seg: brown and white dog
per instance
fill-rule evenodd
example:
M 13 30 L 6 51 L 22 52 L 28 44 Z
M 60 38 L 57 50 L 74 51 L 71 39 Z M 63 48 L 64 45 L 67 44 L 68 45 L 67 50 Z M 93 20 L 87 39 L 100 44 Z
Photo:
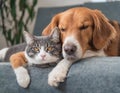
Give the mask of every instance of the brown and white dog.
M 59 82 L 63 82 L 65 78 L 69 68 L 76 60 L 83 58 L 94 56 L 119 56 L 120 54 L 120 25 L 118 25 L 118 23 L 114 21 L 110 21 L 98 10 L 93 10 L 83 7 L 76 7 L 78 8 L 73 8 L 61 13 L 60 13 L 53 17 L 52 21 L 50 23 L 45 29 L 42 34 L 45 35 L 46 35 L 50 34 L 52 30 L 55 26 L 59 27 L 61 34 L 62 44 L 63 42 L 62 50 L 64 58 L 52 71 L 49 75 L 48 80 L 49 85 L 54 86 L 58 86 Z
M 97 56 L 119 56 L 120 54 L 120 25 L 115 21 L 111 21 L 104 16 L 99 10 L 94 10 L 83 7 L 76 7 L 78 8 L 73 8 L 60 13 L 59 13 L 53 17 L 50 23 L 44 30 L 42 34 L 43 35 L 49 35 L 54 27 L 58 27 L 60 29 L 62 44 L 62 50 L 64 59 L 60 61 L 57 65 L 50 73 L 48 77 L 48 84 L 52 86 L 58 86 L 60 82 L 63 82 L 66 77 L 68 71 L 70 66 L 77 60 L 88 57 Z M 21 60 L 20 57 L 17 53 L 16 55 L 12 56 L 11 59 L 12 66 L 13 68 L 17 68 L 24 64 L 25 63 L 24 60 Z M 21 58 L 25 58 L 24 55 L 25 54 L 21 54 Z M 19 57 L 15 57 L 15 56 L 19 56 Z M 19 58 L 20 60 L 20 61 L 18 60 Z M 18 58 L 17 60 L 15 59 Z

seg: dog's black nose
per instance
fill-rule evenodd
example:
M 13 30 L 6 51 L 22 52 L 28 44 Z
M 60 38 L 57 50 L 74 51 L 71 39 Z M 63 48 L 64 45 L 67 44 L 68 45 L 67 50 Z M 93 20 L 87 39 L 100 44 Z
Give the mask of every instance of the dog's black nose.
M 70 55 L 74 54 L 76 50 L 76 46 L 74 45 L 65 45 L 64 48 L 65 53 L 69 55 Z

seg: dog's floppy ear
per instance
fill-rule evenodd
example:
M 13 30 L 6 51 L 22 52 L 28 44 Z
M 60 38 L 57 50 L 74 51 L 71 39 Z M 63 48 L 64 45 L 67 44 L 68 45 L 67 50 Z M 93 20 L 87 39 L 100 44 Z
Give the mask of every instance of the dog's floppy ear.
M 110 24 L 108 19 L 98 10 L 93 10 L 92 16 L 93 18 L 94 24 L 93 39 L 93 44 L 96 49 L 101 49 L 107 46 L 104 45 L 107 45 L 111 39 L 115 38 L 116 34 L 116 31 L 114 27 Z
M 42 35 L 46 36 L 50 34 L 51 32 L 51 30 L 52 32 L 54 28 L 57 27 L 58 27 L 59 19 L 59 14 L 58 14 L 54 16 L 48 26 L 43 30 Z

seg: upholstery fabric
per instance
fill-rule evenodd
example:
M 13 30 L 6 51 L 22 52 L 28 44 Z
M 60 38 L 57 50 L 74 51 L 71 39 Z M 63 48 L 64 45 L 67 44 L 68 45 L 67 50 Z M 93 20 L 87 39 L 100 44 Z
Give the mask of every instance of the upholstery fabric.
M 89 58 L 80 60 L 80 62 L 78 62 L 72 65 L 68 74 L 65 82 L 60 84 L 61 85 L 57 88 L 52 87 L 48 85 L 47 81 L 49 72 L 53 69 L 53 67 L 47 68 L 28 67 L 28 70 L 31 76 L 31 82 L 28 88 L 26 89 L 19 87 L 16 81 L 15 75 L 9 63 L 0 63 L 0 93 L 120 93 L 120 58 L 118 57 L 95 57 L 93 58 Z

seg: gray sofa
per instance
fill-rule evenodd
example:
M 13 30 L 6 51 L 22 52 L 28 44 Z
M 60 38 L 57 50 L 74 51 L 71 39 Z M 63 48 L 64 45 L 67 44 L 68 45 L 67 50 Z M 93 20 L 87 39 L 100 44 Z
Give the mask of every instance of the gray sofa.
M 19 87 L 16 81 L 15 75 L 9 63 L 0 63 L 0 93 L 120 93 L 120 58 L 118 57 L 95 57 L 91 58 L 88 58 L 80 60 L 77 63 L 73 64 L 69 71 L 65 82 L 60 84 L 60 85 L 58 88 L 50 87 L 47 82 L 48 77 L 48 73 L 54 68 L 52 67 L 46 68 L 28 67 L 29 72 L 31 76 L 31 82 L 28 88 L 26 89 Z M 50 21 L 53 15 L 57 13 L 65 10 L 72 7 L 76 7 L 74 6 L 67 6 L 69 7 L 45 8 L 40 8 L 38 11 L 38 13 L 34 31 L 34 34 L 39 35 L 40 35 L 41 32 Z M 76 5 L 79 6 L 84 6 L 95 9 L 100 9 L 109 19 L 118 20 L 120 23 L 120 10 L 119 12 L 120 6 L 120 2 L 110 2 L 108 3 L 87 3 L 83 5 Z
M 11 67 L 9 63 L 0 63 L 0 93 L 120 93 L 120 58 L 118 57 L 96 57 L 92 58 L 89 58 L 81 60 L 81 62 L 78 62 L 73 65 L 70 69 L 69 74 L 68 72 L 67 78 L 65 82 L 60 84 L 60 85 L 58 88 L 50 87 L 47 82 L 48 77 L 48 73 L 52 70 L 53 67 L 45 68 L 29 67 L 28 69 L 31 76 L 31 82 L 28 88 L 26 89 L 24 89 L 18 86 L 16 81 L 15 76 Z

